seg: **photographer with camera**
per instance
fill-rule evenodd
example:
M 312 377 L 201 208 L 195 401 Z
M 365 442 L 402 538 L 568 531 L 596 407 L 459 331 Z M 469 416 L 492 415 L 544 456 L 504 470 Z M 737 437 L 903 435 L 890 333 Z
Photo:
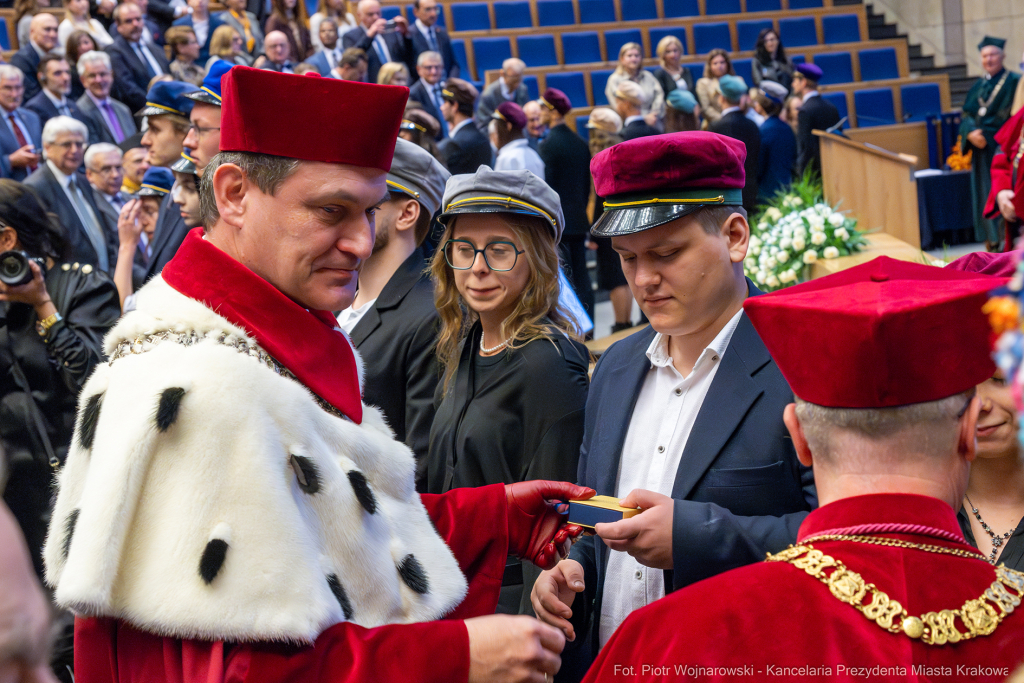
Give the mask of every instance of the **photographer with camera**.
M 360 25 L 345 33 L 341 40 L 343 49 L 357 47 L 366 52 L 368 59 L 367 83 L 376 83 L 379 70 L 383 64 L 390 62 L 400 62 L 405 64 L 411 73 L 416 73 L 415 52 L 407 20 L 400 15 L 391 20 L 384 20 L 380 3 L 376 0 L 359 0 L 356 11 L 356 18 Z

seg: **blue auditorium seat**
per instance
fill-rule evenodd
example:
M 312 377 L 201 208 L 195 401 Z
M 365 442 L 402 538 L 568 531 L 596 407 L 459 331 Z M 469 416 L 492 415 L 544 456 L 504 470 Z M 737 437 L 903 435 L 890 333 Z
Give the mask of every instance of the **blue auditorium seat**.
M 658 19 L 656 0 L 625 0 L 621 5 L 622 21 L 628 21 Z
M 528 0 L 494 1 L 493 6 L 495 17 L 495 28 L 500 29 L 528 28 L 533 26 L 531 17 L 530 4 Z
M 848 117 L 849 114 L 846 95 L 844 92 L 833 92 L 831 93 L 822 93 L 821 97 L 825 100 L 833 104 L 838 110 L 840 118 Z M 846 128 L 850 127 L 848 123 L 844 123 L 842 127 Z
M 695 82 L 704 76 L 706 62 L 699 62 L 683 63 L 681 66 L 688 68 Z
M 598 33 L 593 31 L 588 32 L 562 33 L 563 61 L 566 64 L 593 63 L 603 61 L 601 53 Z
M 741 9 L 740 0 L 706 0 L 706 15 L 737 14 L 741 13 Z
M 585 140 L 589 140 L 589 133 L 590 129 L 586 127 L 589 120 L 589 115 L 576 116 L 576 132 Z
M 746 5 L 746 12 L 756 12 L 779 11 L 781 10 L 781 0 L 747 0 Z
M 935 83 L 925 83 L 901 86 L 901 91 L 903 122 L 925 121 L 928 116 L 939 116 L 942 112 L 941 98 L 939 85 Z
M 381 16 L 385 19 L 389 20 L 393 19 L 401 14 L 401 8 L 398 6 L 386 6 L 382 8 Z
M 316 12 L 319 4 L 319 0 L 305 0 L 306 3 L 307 13 L 310 16 Z M 3 49 L 9 49 L 8 47 Z
M 706 24 L 697 24 L 693 25 L 694 43 L 694 54 L 705 54 L 716 48 L 720 48 L 732 52 L 732 43 L 730 30 L 728 22 Z
M 537 0 L 538 21 L 540 27 L 571 25 L 576 23 L 575 14 L 571 0 Z
M 752 74 L 753 58 L 732 59 L 733 70 L 737 76 L 742 77 L 748 88 L 753 86 Z
M 589 105 L 587 98 L 583 72 L 560 72 L 548 74 L 546 78 L 546 87 L 553 88 L 560 90 L 568 97 L 571 103 L 574 108 L 583 108 Z
M 801 9 L 822 8 L 823 4 L 822 0 L 790 0 L 789 5 L 789 10 Z
M 441 5 L 439 3 L 438 8 L 437 19 L 436 26 L 445 27 L 445 14 Z M 415 20 L 414 8 L 412 4 L 406 4 L 406 17 L 411 25 L 416 21 Z
M 859 18 L 854 14 L 845 14 L 843 15 L 824 15 L 822 19 L 824 44 L 830 44 L 856 42 L 861 42 Z
M 642 36 L 639 29 L 618 29 L 604 32 L 606 51 L 608 61 L 617 61 L 621 47 L 627 43 L 633 42 L 641 46 L 641 57 L 642 55 Z
M 6 19 L 0 16 L 0 47 L 4 50 L 11 50 L 10 37 L 9 38 L 8 25 Z
M 696 16 L 700 15 L 698 0 L 663 0 L 665 18 L 675 18 Z
M 612 23 L 616 21 L 614 5 L 613 0 L 578 0 L 579 6 L 581 24 L 600 23 Z
M 519 58 L 523 60 L 528 67 L 552 66 L 559 64 L 556 54 L 554 36 L 550 34 L 539 34 L 537 35 L 519 36 L 517 40 Z
M 740 51 L 754 50 L 759 35 L 762 30 L 774 28 L 772 19 L 758 19 L 756 20 L 747 20 L 737 21 L 736 25 L 738 40 L 738 46 Z
M 496 70 L 502 68 L 502 63 L 512 57 L 510 38 L 505 37 L 472 38 L 477 75 L 481 80 L 485 79 L 486 70 Z
M 806 56 L 803 54 L 799 54 L 795 55 L 790 55 L 790 60 L 794 66 L 798 64 L 806 63 Z
M 854 104 L 857 115 L 857 123 L 860 128 L 888 125 L 892 125 L 896 123 L 892 90 L 887 88 L 854 91 Z
M 605 106 L 610 104 L 605 94 L 608 79 L 615 70 L 609 69 L 604 70 L 595 70 L 590 73 L 591 81 L 591 88 L 595 106 Z
M 649 28 L 649 34 L 651 53 L 650 57 L 655 57 L 656 53 L 657 47 L 661 40 L 670 35 L 679 39 L 682 45 L 683 55 L 687 54 L 687 45 L 685 27 L 681 26 L 675 27 L 667 27 Z
M 523 80 L 524 85 L 527 87 L 529 97 L 531 100 L 535 100 L 539 98 L 539 87 L 537 75 L 524 75 Z
M 468 76 L 470 75 L 466 51 L 465 40 L 461 38 L 452 38 L 451 43 L 455 61 L 460 65 L 460 74 L 462 74 L 463 78 L 469 80 Z
M 491 28 L 488 4 L 484 2 L 476 3 L 457 2 L 450 5 L 454 25 L 453 30 L 458 31 L 483 30 L 490 30 Z
M 862 81 L 900 78 L 895 48 L 894 47 L 860 50 L 859 58 Z
M 823 75 L 819 85 L 826 85 L 848 83 L 853 81 L 852 59 L 849 52 L 837 52 L 833 53 L 821 53 L 814 56 L 814 64 L 822 69 Z
M 817 32 L 815 26 L 814 17 L 789 17 L 779 19 L 780 39 L 783 45 L 787 49 L 818 44 Z

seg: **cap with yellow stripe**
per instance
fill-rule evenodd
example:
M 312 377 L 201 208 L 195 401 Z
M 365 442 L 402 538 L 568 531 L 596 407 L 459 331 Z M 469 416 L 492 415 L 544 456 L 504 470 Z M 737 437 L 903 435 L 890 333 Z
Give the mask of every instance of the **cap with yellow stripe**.
M 181 173 L 197 175 L 197 159 L 191 155 L 191 150 L 187 149 L 184 149 L 181 154 L 179 160 L 177 161 L 170 167 L 172 171 Z
M 165 81 L 154 84 L 146 95 L 146 105 L 135 114 L 141 117 L 149 116 L 174 115 L 188 119 L 191 112 L 194 101 L 185 96 L 199 89 L 193 84 L 175 81 Z
M 162 167 L 151 167 L 144 174 L 140 188 L 137 194 L 141 197 L 149 196 L 152 197 L 163 197 L 170 194 L 174 181 L 173 173 L 169 169 Z
M 561 236 L 564 226 L 564 219 L 559 197 L 556 192 L 541 179 L 528 170 L 496 171 L 487 166 L 480 166 L 475 174 L 455 175 L 448 181 L 443 200 L 443 212 L 438 219 L 446 225 L 453 216 L 472 213 L 504 213 L 536 216 L 549 226 L 557 241 Z

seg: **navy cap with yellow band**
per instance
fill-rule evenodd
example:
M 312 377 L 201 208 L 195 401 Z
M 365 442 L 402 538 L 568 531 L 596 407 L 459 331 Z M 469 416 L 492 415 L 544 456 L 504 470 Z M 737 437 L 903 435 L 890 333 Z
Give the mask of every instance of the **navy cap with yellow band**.
M 169 169 L 162 167 L 151 167 L 144 174 L 140 188 L 137 194 L 140 196 L 162 197 L 167 195 L 171 192 L 174 182 L 174 178 L 173 174 Z
M 173 172 L 197 175 L 197 161 L 191 154 L 191 150 L 184 148 L 178 160 L 170 167 Z
M 440 208 L 445 185 L 451 175 L 432 155 L 419 145 L 400 138 L 396 142 L 392 164 L 386 178 L 389 191 L 404 194 L 417 200 L 431 216 Z
M 448 181 L 443 197 L 443 212 L 439 218 L 445 225 L 452 216 L 471 213 L 508 213 L 541 217 L 550 227 L 557 243 L 561 236 L 564 226 L 564 218 L 558 194 L 540 178 L 528 170 L 496 171 L 483 164 L 475 173 L 452 176 Z
M 604 198 L 604 212 L 591 229 L 594 235 L 604 237 L 632 234 L 668 223 L 705 207 L 742 206 L 742 189 L 745 181 L 744 164 L 746 149 L 742 142 L 716 133 L 697 131 L 644 137 L 614 145 L 594 157 L 591 166 L 597 195 Z
M 200 87 L 196 90 L 183 95 L 191 100 L 220 107 L 222 103 L 221 84 L 221 78 L 236 64 L 220 58 L 211 65 Z
M 175 81 L 163 81 L 155 84 L 151 87 L 146 97 L 146 105 L 134 115 L 141 117 L 165 115 L 175 115 L 188 119 L 194 102 L 184 95 L 197 91 L 197 87 L 193 84 Z

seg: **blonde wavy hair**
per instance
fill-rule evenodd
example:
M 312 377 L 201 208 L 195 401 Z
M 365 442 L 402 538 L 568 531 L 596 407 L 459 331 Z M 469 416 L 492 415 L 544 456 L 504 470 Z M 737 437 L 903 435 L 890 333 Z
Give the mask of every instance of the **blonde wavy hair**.
M 577 318 L 559 302 L 559 257 L 554 236 L 548 223 L 539 217 L 510 214 L 491 214 L 494 220 L 500 221 L 512 231 L 530 269 L 530 274 L 515 309 L 502 324 L 501 338 L 512 338 L 507 348 L 520 348 L 538 339 L 546 339 L 562 334 L 579 341 Z M 460 345 L 480 316 L 466 305 L 455 284 L 454 271 L 446 261 L 444 244 L 453 236 L 458 215 L 450 220 L 440 241 L 441 247 L 434 254 L 428 270 L 435 284 L 434 299 L 441 321 L 436 350 L 437 356 L 444 368 L 444 389 L 446 393 L 458 367 L 461 354 Z

